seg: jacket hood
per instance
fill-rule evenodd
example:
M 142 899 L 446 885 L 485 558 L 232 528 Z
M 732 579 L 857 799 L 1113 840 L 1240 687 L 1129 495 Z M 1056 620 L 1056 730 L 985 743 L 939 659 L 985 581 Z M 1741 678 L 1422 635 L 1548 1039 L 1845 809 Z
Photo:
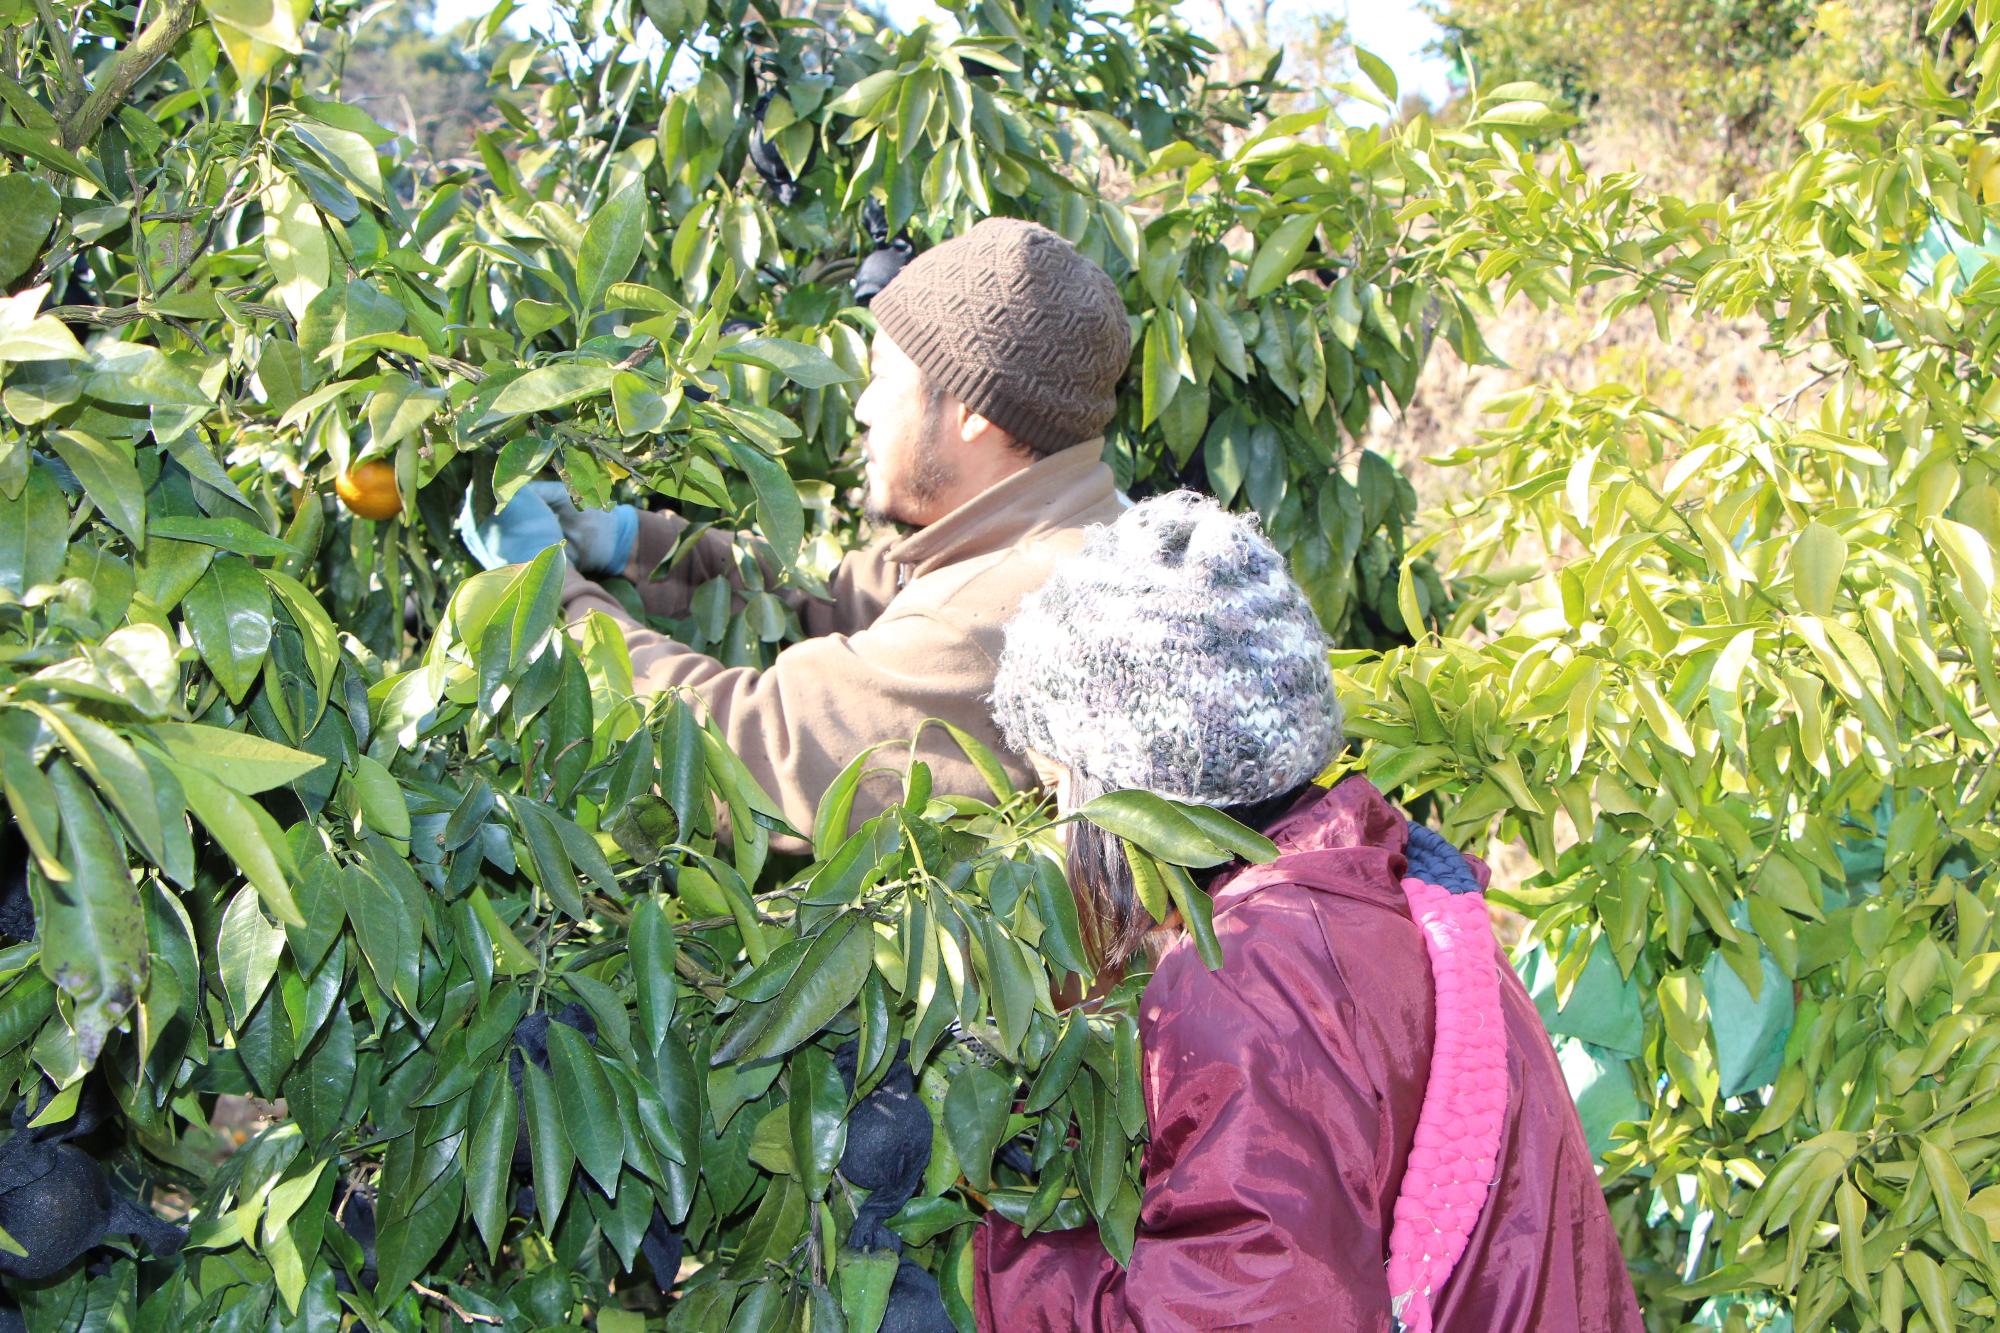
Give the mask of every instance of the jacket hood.
M 1261 831 L 1278 846 L 1279 858 L 1265 865 L 1247 865 L 1223 873 L 1210 887 L 1218 913 L 1269 884 L 1288 883 L 1378 904 L 1392 911 L 1408 913 L 1401 883 L 1408 869 L 1405 853 L 1409 838 L 1409 821 L 1362 775 L 1344 777 L 1330 789 L 1312 788 Z M 1490 877 L 1486 866 L 1478 857 L 1465 857 L 1482 888 Z

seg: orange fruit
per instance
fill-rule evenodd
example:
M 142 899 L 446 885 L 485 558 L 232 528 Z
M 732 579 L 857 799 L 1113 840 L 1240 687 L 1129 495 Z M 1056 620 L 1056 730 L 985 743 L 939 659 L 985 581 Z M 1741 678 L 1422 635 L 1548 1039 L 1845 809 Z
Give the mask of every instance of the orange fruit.
M 375 459 L 360 463 L 339 476 L 336 481 L 336 493 L 351 512 L 362 518 L 380 521 L 394 518 L 401 512 L 402 500 L 396 481 L 393 465 L 385 460 Z

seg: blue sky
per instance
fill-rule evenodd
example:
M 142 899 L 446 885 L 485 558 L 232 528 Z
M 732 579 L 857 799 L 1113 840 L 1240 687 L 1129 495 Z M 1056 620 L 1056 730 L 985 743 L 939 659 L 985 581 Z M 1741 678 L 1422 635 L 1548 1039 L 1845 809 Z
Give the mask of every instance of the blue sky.
M 1274 6 L 1273 23 L 1281 23 L 1286 15 L 1346 8 L 1350 29 L 1359 44 L 1383 58 L 1395 72 L 1402 89 L 1421 93 L 1433 103 L 1441 102 L 1449 91 L 1446 63 L 1423 52 L 1423 46 L 1437 35 L 1435 25 L 1419 11 L 1417 0 L 1366 0 L 1358 6 L 1342 4 L 1342 0 L 1292 0 Z M 438 17 L 447 24 L 485 13 L 492 0 L 438 0 Z M 919 17 L 942 14 L 930 0 L 887 0 L 887 7 L 898 24 L 914 23 Z M 1197 28 L 1213 22 L 1213 0 L 1182 6 Z M 537 15 L 547 13 L 543 0 L 524 0 L 516 20 L 538 27 Z

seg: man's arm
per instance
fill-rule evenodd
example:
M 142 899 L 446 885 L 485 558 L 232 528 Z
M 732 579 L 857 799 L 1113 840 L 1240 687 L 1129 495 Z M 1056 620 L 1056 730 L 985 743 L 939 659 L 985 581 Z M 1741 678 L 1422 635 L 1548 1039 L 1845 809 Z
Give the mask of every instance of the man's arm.
M 646 694 L 680 688 L 692 694 L 718 724 L 727 742 L 796 828 L 809 829 L 822 795 L 851 760 L 876 742 L 907 739 L 931 716 L 951 721 L 999 752 L 1002 747 L 984 703 L 994 667 L 987 650 L 969 630 L 925 613 L 902 613 L 851 634 L 828 633 L 787 647 L 768 670 L 729 666 L 633 622 L 608 594 L 573 574 L 565 595 L 565 615 L 573 627 L 594 609 L 613 617 L 624 631 L 638 689 Z M 917 746 L 916 757 L 928 763 L 939 791 L 984 792 L 986 785 L 949 735 L 932 727 Z M 898 796 L 898 783 L 884 780 L 863 784 L 854 808 L 856 822 L 877 813 Z M 909 750 L 898 746 L 879 757 L 884 766 L 901 768 Z M 1016 782 L 1030 780 L 1020 760 L 1005 759 Z

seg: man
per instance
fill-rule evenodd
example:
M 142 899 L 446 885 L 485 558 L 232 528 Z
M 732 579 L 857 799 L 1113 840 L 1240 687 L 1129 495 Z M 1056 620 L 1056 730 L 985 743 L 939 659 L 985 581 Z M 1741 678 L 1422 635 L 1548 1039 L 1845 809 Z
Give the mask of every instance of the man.
M 798 604 L 808 638 L 783 650 L 769 669 L 732 668 L 637 623 L 588 575 L 621 573 L 635 583 L 650 614 L 685 615 L 693 587 L 736 568 L 731 535 L 710 530 L 664 571 L 658 569 L 689 526 L 677 515 L 630 510 L 580 513 L 559 498 L 556 509 L 574 563 L 564 591 L 565 616 L 573 624 L 597 610 L 621 624 L 641 691 L 688 690 L 718 723 L 728 742 L 797 828 L 808 829 L 822 794 L 851 759 L 875 742 L 912 737 L 927 717 L 948 720 L 994 749 L 1018 783 L 1034 780 L 1024 758 L 1005 751 L 986 708 L 1007 621 L 1059 561 L 1079 548 L 1085 526 L 1113 520 L 1123 507 L 1100 451 L 1130 353 L 1130 329 L 1122 301 L 1107 274 L 1052 231 L 1024 220 L 993 218 L 914 259 L 871 302 L 879 327 L 871 348 L 871 379 L 858 403 L 869 517 L 910 531 L 848 555 L 830 582 L 830 598 Z M 949 735 L 931 727 L 917 748 L 940 793 L 985 795 L 986 785 Z M 888 783 L 858 796 L 856 817 L 877 813 L 895 796 Z

